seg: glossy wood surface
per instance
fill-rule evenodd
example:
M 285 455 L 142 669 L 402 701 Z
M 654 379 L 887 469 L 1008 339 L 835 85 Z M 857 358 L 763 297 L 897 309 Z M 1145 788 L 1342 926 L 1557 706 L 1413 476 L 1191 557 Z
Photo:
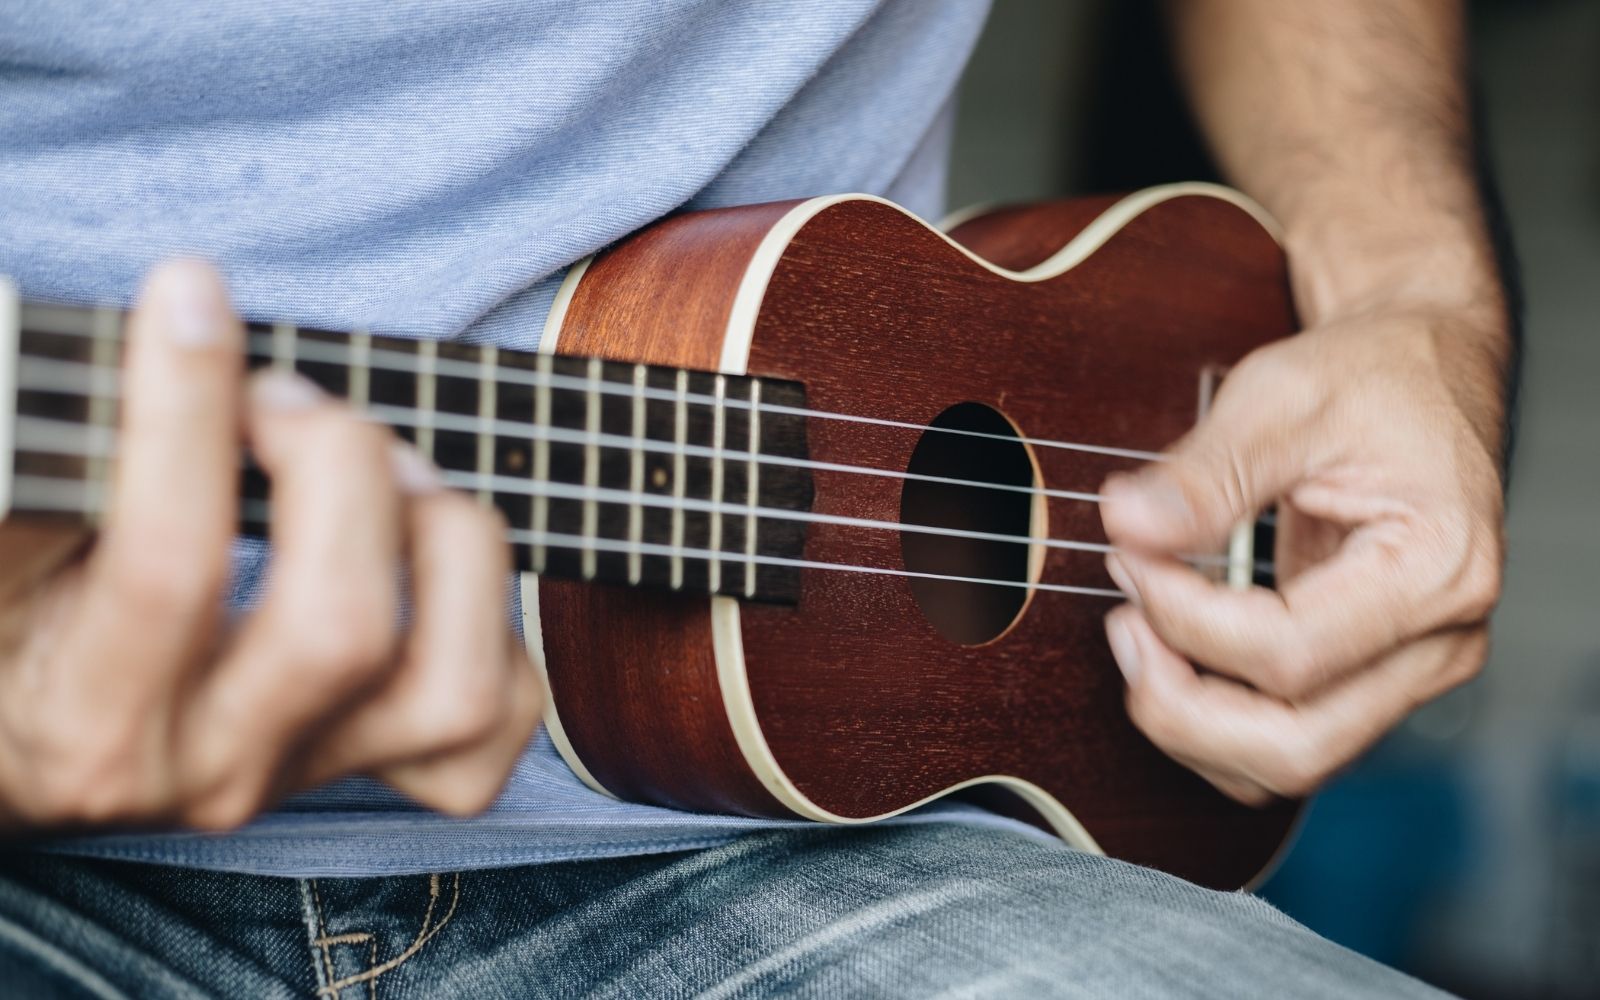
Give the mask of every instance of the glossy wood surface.
M 894 207 L 856 200 L 824 209 L 791 240 L 765 291 L 748 370 L 805 382 L 812 407 L 922 424 L 959 401 L 994 406 L 1029 436 L 1155 450 L 1180 436 L 1195 421 L 1200 375 L 1295 327 L 1283 259 L 1274 241 L 1239 207 L 1208 197 L 1181 197 L 1147 209 L 1080 265 L 1051 280 L 1023 284 L 986 270 Z M 845 816 L 876 816 L 980 775 L 1011 774 L 1034 782 L 1063 803 L 1108 853 L 1213 886 L 1238 887 L 1267 863 L 1295 818 L 1293 802 L 1255 811 L 1235 804 L 1154 749 L 1129 723 L 1101 624 L 1108 599 L 1034 591 L 1014 626 L 993 642 L 967 647 L 944 639 L 922 615 L 904 578 L 808 570 L 796 609 L 744 607 L 744 654 L 762 732 L 785 773 L 816 805 Z M 541 600 L 554 697 L 577 753 L 606 787 L 622 796 L 693 808 L 783 814 L 744 764 L 721 713 L 705 603 L 544 583 Z M 600 258 L 577 291 L 560 349 L 681 365 L 715 362 L 732 286 L 772 212 L 752 209 L 674 219 Z M 967 245 L 1018 268 L 1050 255 L 1105 205 L 1052 205 L 969 222 L 956 233 Z M 904 429 L 812 419 L 809 453 L 825 461 L 903 470 L 920 435 Z M 814 476 L 816 511 L 893 521 L 901 508 L 897 481 L 820 471 Z M 813 524 L 805 548 L 809 560 L 901 567 L 899 533 Z M 1124 460 L 1042 447 L 1032 452 L 1046 486 L 1089 491 Z M 1093 504 L 1051 499 L 1047 533 L 1056 538 L 1104 540 Z M 1050 550 L 1042 581 L 1109 587 L 1098 555 Z
M 785 812 L 746 768 L 721 703 L 711 642 L 709 602 L 704 596 L 651 594 L 540 578 L 538 589 L 545 657 L 552 697 L 569 738 L 583 763 L 608 791 L 625 798 L 696 810 L 781 815 Z M 558 352 L 705 369 L 717 369 L 729 310 L 751 254 L 787 205 L 768 205 L 674 217 L 644 231 L 594 260 L 575 292 L 558 340 Z

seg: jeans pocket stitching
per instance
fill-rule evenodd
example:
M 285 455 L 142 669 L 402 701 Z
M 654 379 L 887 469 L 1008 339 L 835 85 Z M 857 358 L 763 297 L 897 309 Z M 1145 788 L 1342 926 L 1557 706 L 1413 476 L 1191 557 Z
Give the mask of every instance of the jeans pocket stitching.
M 339 992 L 349 986 L 364 982 L 370 983 L 371 995 L 375 995 L 375 981 L 378 976 L 394 970 L 407 962 L 452 921 L 458 910 L 462 893 L 462 879 L 460 871 L 451 875 L 451 898 L 442 917 L 434 924 L 434 918 L 442 893 L 442 877 L 438 874 L 429 875 L 429 902 L 420 928 L 414 940 L 399 954 L 383 963 L 374 964 L 364 972 L 331 981 L 319 988 L 318 995 L 336 998 Z M 335 943 L 357 943 L 352 935 L 341 935 L 336 939 L 321 937 L 318 942 Z M 376 963 L 376 946 L 374 942 L 371 952 L 372 960 Z

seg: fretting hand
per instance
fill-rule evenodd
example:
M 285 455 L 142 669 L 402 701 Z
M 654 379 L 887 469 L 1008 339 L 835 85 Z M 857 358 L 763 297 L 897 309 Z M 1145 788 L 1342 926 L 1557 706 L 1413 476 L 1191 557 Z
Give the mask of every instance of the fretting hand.
M 453 812 L 478 811 L 493 799 L 535 726 L 542 700 L 537 678 L 504 621 L 504 588 L 510 564 L 500 517 L 448 489 L 421 455 L 294 375 L 266 374 L 247 382 L 242 371 L 243 331 L 215 274 L 202 264 L 181 261 L 154 273 L 130 322 L 119 466 L 105 528 L 90 551 L 0 606 L 0 827 L 35 829 L 109 824 L 181 824 L 207 828 L 234 827 L 283 795 L 350 773 L 371 774 L 425 804 Z M 273 482 L 274 550 L 270 584 L 260 609 L 230 628 L 223 601 L 237 510 L 240 461 L 245 438 Z M 397 626 L 402 563 L 409 565 L 413 614 L 409 629 Z

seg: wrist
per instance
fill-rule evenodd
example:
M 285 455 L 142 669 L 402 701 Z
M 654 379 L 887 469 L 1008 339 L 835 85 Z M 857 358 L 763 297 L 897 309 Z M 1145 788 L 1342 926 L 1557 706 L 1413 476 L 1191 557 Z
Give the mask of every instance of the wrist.
M 1488 336 L 1504 338 L 1508 327 L 1505 294 L 1493 251 L 1481 219 L 1386 219 L 1365 223 L 1348 216 L 1298 221 L 1285 234 L 1296 303 L 1305 327 L 1320 326 L 1364 315 L 1402 311 L 1446 311 L 1461 318 Z

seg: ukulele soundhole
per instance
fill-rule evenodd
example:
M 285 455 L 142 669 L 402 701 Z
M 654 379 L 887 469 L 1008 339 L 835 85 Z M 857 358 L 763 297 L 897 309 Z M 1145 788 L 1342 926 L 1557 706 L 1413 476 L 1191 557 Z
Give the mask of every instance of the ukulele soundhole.
M 1015 536 L 1017 541 L 902 529 L 900 535 L 905 568 L 914 572 L 966 578 L 960 581 L 911 577 L 909 585 L 921 610 L 940 634 L 956 643 L 975 645 L 991 641 L 1005 632 L 1023 611 L 1038 562 L 1029 541 L 1042 526 L 1043 505 L 1037 495 L 1017 489 L 1036 486 L 1035 463 L 1015 428 L 999 411 L 977 402 L 964 402 L 944 410 L 929 426 L 912 453 L 908 473 L 1013 488 L 1001 489 L 912 478 L 904 481 L 900 523 L 957 532 Z

